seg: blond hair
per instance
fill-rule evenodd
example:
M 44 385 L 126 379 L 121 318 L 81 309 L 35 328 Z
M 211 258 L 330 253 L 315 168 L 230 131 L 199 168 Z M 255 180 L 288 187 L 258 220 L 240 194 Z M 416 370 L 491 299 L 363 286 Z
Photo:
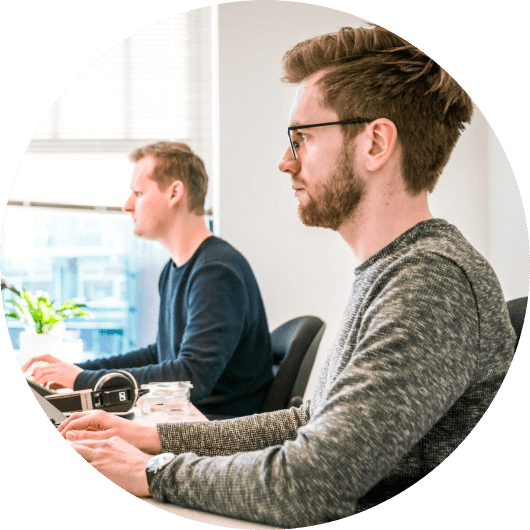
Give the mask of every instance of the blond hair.
M 204 164 L 201 158 L 191 150 L 189 146 L 183 143 L 165 141 L 161 141 L 134 150 L 129 157 L 132 162 L 136 162 L 147 156 L 152 156 L 158 160 L 151 177 L 161 190 L 165 189 L 176 180 L 182 181 L 188 192 L 188 206 L 190 211 L 200 215 L 204 215 L 204 207 L 208 184 L 208 178 Z

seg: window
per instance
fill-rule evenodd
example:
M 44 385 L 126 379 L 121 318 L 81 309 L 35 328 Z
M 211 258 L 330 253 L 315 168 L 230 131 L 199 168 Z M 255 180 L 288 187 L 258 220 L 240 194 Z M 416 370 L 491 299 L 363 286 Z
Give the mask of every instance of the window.
M 6 209 L 0 261 L 1 276 L 19 288 L 48 291 L 56 301 L 84 297 L 94 318 L 68 320 L 66 327 L 72 337 L 84 339 L 84 359 L 130 351 L 154 339 L 158 314 L 157 282 L 159 273 L 168 256 L 158 244 L 134 238 L 131 218 L 120 210 L 128 196 L 133 166 L 128 160 L 128 154 L 136 147 L 162 139 L 171 139 L 187 143 L 204 159 L 209 175 L 213 177 L 212 156 L 212 33 L 213 7 L 178 15 L 154 25 L 124 41 L 100 58 L 68 88 L 46 116 L 31 142 L 19 168 Z M 22 325 L 17 321 L 7 318 L 10 335 L 16 350 Z M 211 213 L 211 198 L 207 196 L 207 212 Z M 3 299 L 12 295 L 4 290 Z
M 111 50 L 92 65 L 68 88 L 46 116 L 31 142 L 23 159 L 10 198 L 21 201 L 121 207 L 126 197 L 131 175 L 131 167 L 126 156 L 136 147 L 162 139 L 172 139 L 188 143 L 204 160 L 208 173 L 212 175 L 212 40 L 211 36 L 212 8 L 205 8 L 176 16 L 161 22 L 129 38 Z

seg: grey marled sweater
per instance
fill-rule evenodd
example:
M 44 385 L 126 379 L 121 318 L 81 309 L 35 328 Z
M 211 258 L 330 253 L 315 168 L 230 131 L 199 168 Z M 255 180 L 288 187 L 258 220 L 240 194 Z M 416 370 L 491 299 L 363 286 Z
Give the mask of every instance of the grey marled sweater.
M 321 372 L 312 400 L 299 407 L 225 421 L 157 425 L 163 449 L 179 455 L 151 484 L 153 497 L 180 505 L 285 528 L 313 525 L 342 518 L 377 504 L 412 485 L 443 461 L 466 437 L 489 406 L 506 373 L 514 353 L 515 337 L 497 278 L 489 265 L 451 224 L 439 219 L 419 223 L 357 268 L 355 281 L 339 332 Z

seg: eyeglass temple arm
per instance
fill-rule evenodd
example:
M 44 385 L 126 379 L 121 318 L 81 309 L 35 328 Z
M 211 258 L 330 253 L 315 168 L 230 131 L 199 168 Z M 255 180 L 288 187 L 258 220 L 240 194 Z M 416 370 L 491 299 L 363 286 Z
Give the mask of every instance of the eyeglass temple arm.
M 374 120 L 362 118 L 357 118 L 359 119 L 341 120 L 343 121 L 329 122 L 316 124 L 296 126 L 291 126 L 287 127 L 288 131 L 300 129 L 317 127 L 338 124 L 361 123 L 370 122 Z

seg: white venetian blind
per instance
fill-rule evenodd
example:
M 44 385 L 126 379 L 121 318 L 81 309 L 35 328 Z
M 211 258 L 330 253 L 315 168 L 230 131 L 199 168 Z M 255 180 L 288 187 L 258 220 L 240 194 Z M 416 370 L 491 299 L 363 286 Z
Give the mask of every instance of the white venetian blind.
M 10 194 L 10 204 L 44 203 L 117 208 L 122 206 L 128 195 L 132 168 L 127 156 L 133 148 L 155 141 L 170 139 L 188 143 L 204 160 L 210 177 L 212 173 L 212 68 L 211 7 L 174 16 L 139 32 L 112 49 L 93 64 L 68 88 L 49 112 L 34 136 L 22 161 Z

